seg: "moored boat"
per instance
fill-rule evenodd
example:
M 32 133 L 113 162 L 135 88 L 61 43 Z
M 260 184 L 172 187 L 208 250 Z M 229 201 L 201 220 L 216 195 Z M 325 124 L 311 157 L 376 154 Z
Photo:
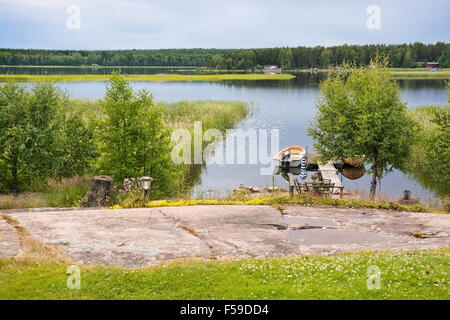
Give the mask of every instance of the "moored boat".
M 301 173 L 301 169 L 302 159 L 305 158 L 304 163 L 306 160 L 306 151 L 303 147 L 299 146 L 290 146 L 279 151 L 273 158 L 276 162 L 274 168 L 274 174 L 280 174 L 283 170 L 287 173 L 291 173 L 295 175 L 299 175 Z

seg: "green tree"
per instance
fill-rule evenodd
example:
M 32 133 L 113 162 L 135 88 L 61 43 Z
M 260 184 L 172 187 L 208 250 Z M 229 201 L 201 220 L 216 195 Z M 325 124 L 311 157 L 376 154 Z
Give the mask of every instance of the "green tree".
M 398 85 L 391 79 L 391 75 L 387 67 L 388 63 L 387 59 L 378 58 L 371 61 L 372 68 L 357 68 L 353 65 L 344 65 L 342 69 L 333 70 L 320 86 L 322 96 L 316 105 L 318 112 L 309 132 L 315 141 L 314 147 L 321 156 L 321 161 L 327 161 L 331 159 L 342 159 L 346 157 L 363 156 L 365 162 L 371 165 L 369 172 L 372 174 L 370 193 L 372 199 L 375 197 L 377 182 L 386 173 L 394 168 L 403 169 L 410 151 L 411 140 L 415 138 L 413 120 L 407 115 L 405 104 L 401 101 Z
M 412 58 L 411 55 L 411 50 L 408 48 L 406 51 L 405 55 L 403 60 L 402 67 L 406 68 L 410 68 L 413 64 Z
M 225 70 L 228 69 L 227 61 L 224 57 L 223 55 L 219 55 L 212 57 L 208 62 L 207 66 L 211 69 L 221 70 Z
M 59 148 L 57 141 L 58 124 L 57 117 L 62 97 L 62 92 L 50 83 L 36 83 L 30 92 L 24 86 L 13 82 L 0 85 L 0 159 L 7 171 L 4 175 L 6 176 L 6 182 L 13 193 L 19 192 L 21 185 L 29 185 L 33 179 L 45 179 L 51 176 L 59 160 L 58 156 Z
M 442 112 L 435 112 L 434 117 L 431 122 L 437 127 L 425 140 L 425 150 L 426 163 L 423 164 L 423 168 L 427 174 L 431 176 L 436 185 L 433 189 L 437 192 L 438 195 L 448 197 L 450 194 L 450 174 L 448 165 L 450 162 L 450 108 L 446 107 Z
M 439 64 L 441 68 L 446 68 L 450 67 L 450 60 L 445 54 L 445 53 L 441 55 L 438 59 Z
M 320 65 L 323 67 L 328 67 L 331 61 L 331 51 L 330 49 L 327 49 L 323 50 L 320 56 L 319 61 Z
M 450 196 L 450 174 L 448 165 L 450 162 L 450 106 L 427 106 L 413 109 L 411 113 L 417 121 L 417 125 L 420 129 L 419 138 L 414 145 L 408 168 L 409 173 L 421 183 L 425 187 L 434 191 L 437 195 L 448 199 Z
M 93 52 L 91 52 L 87 55 L 86 62 L 88 65 L 97 64 L 101 64 L 102 62 L 102 56 Z
M 97 157 L 97 145 L 94 139 L 94 133 L 93 126 L 90 125 L 83 120 L 81 112 L 77 111 L 65 111 L 71 109 L 66 105 L 60 116 L 60 128 L 58 134 L 58 141 L 60 153 L 60 162 L 56 170 L 56 177 L 71 177 L 77 175 L 82 175 L 86 174 L 86 170 L 91 166 L 91 162 Z
M 170 195 L 173 191 L 172 185 L 174 177 L 172 168 L 173 164 L 170 157 L 170 137 L 162 122 L 162 115 L 160 110 L 154 106 L 151 94 L 144 90 L 134 93 L 129 83 L 118 74 L 113 74 L 108 84 L 105 98 L 102 104 L 104 117 L 98 124 L 99 151 L 101 155 L 98 164 L 101 172 L 112 176 L 117 182 L 129 177 L 150 176 L 155 179 L 152 189 L 154 195 Z
M 294 67 L 294 61 L 292 51 L 290 48 L 282 48 L 280 52 L 280 58 L 279 56 L 280 64 L 281 68 L 286 69 L 293 69 Z

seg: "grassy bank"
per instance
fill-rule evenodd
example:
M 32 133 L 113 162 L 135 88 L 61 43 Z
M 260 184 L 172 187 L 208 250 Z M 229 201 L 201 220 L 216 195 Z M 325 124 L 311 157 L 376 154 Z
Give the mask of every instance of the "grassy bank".
M 432 72 L 432 71 L 426 68 L 391 68 L 392 74 L 394 79 L 450 79 L 450 68 L 441 69 L 437 71 Z
M 194 121 L 201 121 L 203 129 L 215 128 L 222 131 L 233 128 L 236 124 L 244 119 L 251 110 L 249 105 L 245 102 L 237 101 L 204 100 L 200 101 L 191 101 L 185 100 L 174 103 L 157 102 L 157 106 L 161 107 L 163 111 L 164 121 L 169 128 L 193 128 Z
M 407 79 L 450 79 L 450 68 L 444 68 L 437 71 L 432 72 L 429 68 L 391 68 L 392 76 L 393 78 L 398 80 Z M 297 69 L 293 70 L 284 70 L 285 72 L 298 73 L 311 73 L 311 69 Z M 319 73 L 324 73 L 328 72 L 328 69 L 320 69 L 320 68 L 313 71 Z
M 169 129 L 182 128 L 193 128 L 194 121 L 201 121 L 204 129 L 215 128 L 220 130 L 224 130 L 232 128 L 239 122 L 246 118 L 249 112 L 253 109 L 247 102 L 241 101 L 209 100 L 182 100 L 175 102 L 169 103 L 162 101 L 155 102 L 155 106 L 161 109 L 165 126 Z M 103 117 L 101 105 L 100 104 L 101 100 L 83 99 L 71 99 L 70 107 L 71 111 L 82 113 L 86 121 L 97 121 Z
M 153 201 L 142 203 L 133 203 L 131 207 L 127 204 L 113 206 L 114 209 L 137 207 L 168 207 L 198 205 L 270 205 L 280 210 L 284 210 L 284 205 L 295 205 L 325 207 L 350 208 L 367 208 L 409 212 L 423 212 L 446 213 L 442 211 L 420 205 L 404 205 L 393 202 L 357 200 L 349 199 L 339 199 L 323 198 L 306 195 L 299 195 L 291 197 L 287 194 L 282 194 L 269 196 L 265 195 L 241 195 L 232 196 L 230 199 L 201 199 L 195 200 L 187 199 L 169 200 Z
M 448 277 L 448 266 L 450 262 L 450 248 L 436 250 L 420 251 L 373 252 L 340 254 L 329 256 L 311 256 L 265 259 L 252 259 L 236 261 L 202 261 L 190 260 L 174 262 L 158 266 L 134 269 L 100 266 L 81 266 L 81 290 L 69 290 L 66 286 L 68 264 L 61 262 L 34 261 L 15 259 L 0 259 L 0 299 L 441 299 L 448 300 L 450 296 Z M 374 265 L 381 270 L 380 289 L 369 290 L 367 286 L 368 277 L 367 268 Z
M 266 80 L 289 80 L 295 78 L 295 76 L 288 74 L 277 74 L 273 75 L 257 74 L 225 74 L 203 75 L 166 74 L 158 74 L 150 75 L 146 74 L 142 75 L 130 75 L 124 74 L 122 77 L 129 81 L 143 81 L 166 82 L 187 82 L 208 81 L 213 82 L 231 80 L 245 80 L 249 81 Z M 107 81 L 110 79 L 110 75 L 100 75 L 88 74 L 86 75 L 0 75 L 0 82 L 10 81 L 9 80 L 26 82 L 45 81 L 72 82 L 75 81 Z
M 92 180 L 88 177 L 78 177 L 76 176 L 71 178 L 63 178 L 58 180 L 52 179 L 45 184 L 37 185 L 33 187 L 41 190 L 38 192 L 24 192 L 19 194 L 17 198 L 14 198 L 12 194 L 0 194 L 0 209 L 34 208 L 45 207 L 77 207 L 79 202 L 89 189 Z
M 173 82 L 191 82 L 206 81 L 213 82 L 231 80 L 243 80 L 247 81 L 268 80 L 290 80 L 296 77 L 289 73 L 270 75 L 260 74 L 250 74 L 244 73 L 242 74 L 207 74 L 197 75 L 175 74 L 133 74 L 129 75 L 125 74 L 123 76 L 126 80 L 133 81 Z M 89 74 L 71 75 L 9 75 L 0 75 L 0 82 L 10 81 L 12 80 L 25 82 L 46 81 L 70 82 L 77 81 L 109 81 L 110 75 Z M 391 68 L 393 78 L 398 80 L 403 79 L 450 79 L 450 68 L 443 69 L 433 72 L 426 68 Z M 286 72 L 299 73 L 310 73 L 312 69 L 298 69 L 294 70 L 286 70 Z M 317 69 L 315 72 L 321 73 L 329 71 L 326 69 Z M 88 67 L 78 67 L 74 66 L 73 68 L 90 68 Z M 120 67 L 125 69 L 132 67 Z
M 197 69 L 200 67 L 186 66 L 105 66 L 99 65 L 95 66 L 91 65 L 84 65 L 78 66 L 70 65 L 66 66 L 52 65 L 0 65 L 0 67 L 5 68 L 38 68 L 59 69 L 63 68 L 78 69 Z

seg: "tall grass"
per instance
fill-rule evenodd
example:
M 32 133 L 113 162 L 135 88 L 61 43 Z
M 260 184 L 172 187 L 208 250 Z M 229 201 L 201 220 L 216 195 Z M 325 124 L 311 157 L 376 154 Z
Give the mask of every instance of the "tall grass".
M 30 192 L 23 192 L 18 195 L 15 199 L 12 194 L 0 194 L 0 210 L 14 209 L 27 208 L 47 207 L 46 196 L 44 193 Z
M 79 205 L 79 202 L 86 193 L 88 191 L 91 181 L 90 177 L 80 177 L 76 176 L 71 178 L 53 179 L 49 180 L 46 184 L 41 184 L 40 188 L 36 186 L 33 187 L 41 190 L 38 192 L 24 192 L 19 194 L 16 198 L 11 194 L 0 194 L 0 209 L 27 208 L 52 207 L 75 207 Z
M 221 130 L 230 129 L 234 127 L 237 123 L 245 118 L 250 110 L 249 106 L 246 102 L 238 101 L 214 101 L 210 100 L 192 101 L 185 100 L 173 103 L 158 102 L 160 103 L 156 104 L 162 108 L 166 125 L 171 129 L 180 128 L 193 128 L 193 123 L 196 121 L 201 121 L 204 130 L 215 128 Z
M 45 192 L 46 200 L 46 206 L 53 207 L 73 207 L 78 206 L 80 201 L 87 192 L 89 188 L 92 180 L 88 177 L 80 177 L 76 176 L 71 178 L 63 178 L 59 180 L 53 179 L 47 182 L 47 192 Z

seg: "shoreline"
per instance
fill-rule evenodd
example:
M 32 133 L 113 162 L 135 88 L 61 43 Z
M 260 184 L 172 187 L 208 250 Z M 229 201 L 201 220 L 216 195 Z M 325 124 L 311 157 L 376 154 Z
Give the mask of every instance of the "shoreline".
M 174 74 L 149 74 L 131 75 L 123 74 L 122 76 L 129 81 L 142 81 L 165 82 L 183 82 L 206 81 L 214 81 L 241 80 L 249 81 L 268 80 L 290 80 L 296 77 L 290 74 L 277 74 L 273 75 L 257 74 L 234 74 L 196 75 Z M 0 82 L 5 82 L 9 80 L 21 81 L 25 82 L 44 81 L 69 82 L 80 81 L 108 81 L 112 75 L 103 75 L 89 74 L 87 75 L 0 75 Z
M 283 70 L 287 73 L 277 74 L 247 73 L 242 73 L 246 70 L 233 70 L 240 73 L 207 74 L 181 74 L 177 73 L 169 74 L 164 73 L 156 74 L 122 74 L 126 79 L 130 81 L 174 82 L 212 81 L 241 80 L 247 81 L 266 80 L 290 80 L 296 78 L 295 74 L 318 74 L 327 73 L 329 69 L 293 69 L 291 70 Z M 20 74 L 0 74 L 0 82 L 12 80 L 28 82 L 47 80 L 48 81 L 67 81 L 71 82 L 76 81 L 105 81 L 109 80 L 110 75 L 94 74 L 40 75 Z M 433 72 L 425 68 L 391 68 L 392 76 L 393 80 L 418 79 L 450 80 L 450 68 L 441 69 Z M 204 71 L 205 73 L 212 72 L 228 72 L 224 70 L 212 70 L 195 67 L 151 66 L 143 66 L 139 67 L 129 66 L 31 66 L 13 66 L 1 65 L 2 68 L 37 68 L 60 69 L 64 68 L 85 70 L 90 69 L 132 69 L 136 68 L 149 69 L 183 69 Z

